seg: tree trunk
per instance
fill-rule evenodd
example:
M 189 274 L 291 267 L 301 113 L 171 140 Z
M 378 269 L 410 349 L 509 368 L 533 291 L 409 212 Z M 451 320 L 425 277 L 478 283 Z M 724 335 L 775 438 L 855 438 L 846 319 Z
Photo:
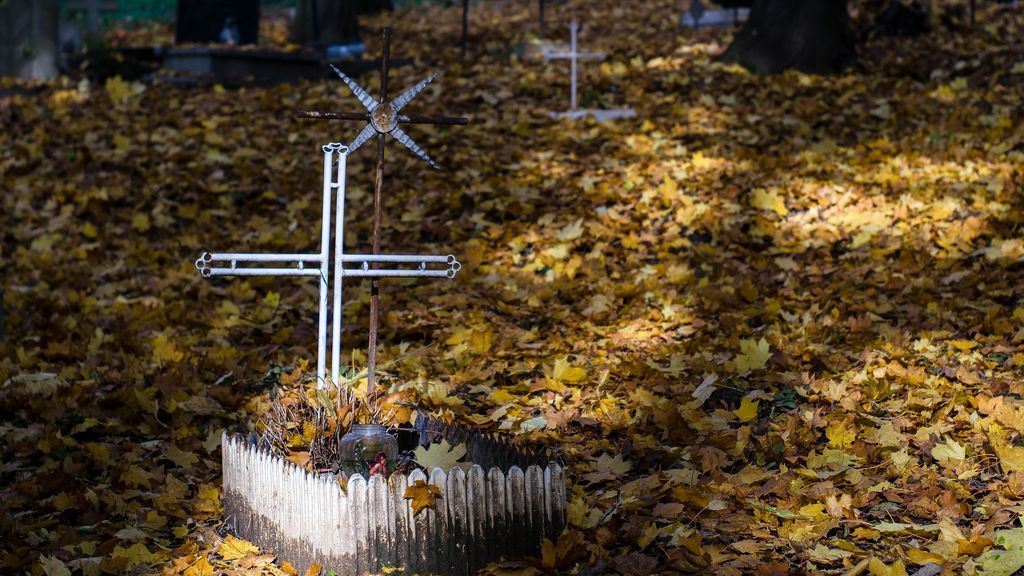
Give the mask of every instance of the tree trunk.
M 725 62 L 737 63 L 755 73 L 772 74 L 791 69 L 814 74 L 837 74 L 855 62 L 853 35 L 850 29 L 846 0 L 755 0 L 749 18 L 721 59 Z

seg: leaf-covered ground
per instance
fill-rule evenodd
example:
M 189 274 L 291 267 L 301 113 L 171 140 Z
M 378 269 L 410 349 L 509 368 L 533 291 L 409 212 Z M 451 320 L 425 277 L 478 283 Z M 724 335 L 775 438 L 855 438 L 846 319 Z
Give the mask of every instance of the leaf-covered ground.
M 682 32 L 675 27 L 676 2 L 562 4 L 549 12 L 549 26 L 559 34 L 573 14 L 585 20 L 584 45 L 611 53 L 605 64 L 585 64 L 584 106 L 635 106 L 640 117 L 611 124 L 552 122 L 545 112 L 567 105 L 566 67 L 521 60 L 512 54 L 536 24 L 523 4 L 474 7 L 472 63 L 457 63 L 458 9 L 396 15 L 395 54 L 430 56 L 435 62 L 396 70 L 394 84 L 404 87 L 442 65 L 447 73 L 409 109 L 472 115 L 469 128 L 411 127 L 409 133 L 446 168 L 437 174 L 397 147 L 389 148 L 384 233 L 386 251 L 458 253 L 466 267 L 455 282 L 386 282 L 382 348 L 392 385 L 416 395 L 423 408 L 555 446 L 571 469 L 570 531 L 539 560 L 493 568 L 495 574 L 648 574 L 697 571 L 721 574 L 901 574 L 933 561 L 952 574 L 982 565 L 986 574 L 1008 573 L 1024 562 L 1016 548 L 1024 487 L 1024 234 L 1024 54 L 1020 13 L 987 11 L 976 28 L 912 39 L 872 40 L 861 48 L 861 69 L 833 79 L 790 74 L 765 78 L 716 64 L 710 55 L 728 42 L 728 31 Z M 198 89 L 125 83 L 4 84 L 0 92 L 0 248 L 6 319 L 0 350 L 0 572 L 19 573 L 281 573 L 271 559 L 219 534 L 220 432 L 226 427 L 251 426 L 268 410 L 271 394 L 301 386 L 315 353 L 315 285 L 297 279 L 203 281 L 191 263 L 204 249 L 315 250 L 319 208 L 321 143 L 350 140 L 359 126 L 296 120 L 297 108 L 355 109 L 358 105 L 337 80 L 266 89 Z M 350 167 L 348 245 L 368 246 L 372 150 L 358 150 Z M 348 286 L 345 349 L 365 347 L 366 286 Z

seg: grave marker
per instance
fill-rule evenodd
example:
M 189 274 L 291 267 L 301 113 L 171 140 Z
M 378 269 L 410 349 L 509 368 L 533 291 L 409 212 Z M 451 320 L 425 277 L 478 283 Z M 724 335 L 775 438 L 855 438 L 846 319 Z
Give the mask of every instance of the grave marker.
M 578 109 L 577 87 L 578 83 L 578 60 L 590 60 L 601 61 L 605 59 L 605 54 L 601 52 L 579 52 L 577 38 L 580 25 L 574 19 L 570 24 L 570 50 L 566 52 L 549 51 L 544 53 L 543 57 L 546 61 L 562 59 L 570 60 L 570 110 L 562 112 L 550 112 L 549 115 L 554 118 L 578 119 L 589 115 L 600 121 L 635 117 L 636 113 L 633 109 Z
M 331 378 L 335 386 L 340 386 L 340 363 L 342 287 L 344 277 L 418 277 L 453 278 L 462 266 L 454 256 L 416 255 L 345 254 L 344 245 L 345 184 L 348 148 L 340 144 L 333 143 L 323 146 L 323 190 L 321 236 L 321 251 L 317 254 L 289 253 L 271 254 L 249 253 L 204 253 L 194 264 L 204 277 L 225 276 L 311 276 L 319 278 L 319 311 L 317 361 L 317 381 L 320 388 L 326 388 L 326 367 L 327 319 L 329 311 L 333 314 L 331 340 Z M 334 190 L 337 196 L 335 225 L 333 302 L 329 305 L 329 298 L 331 195 Z M 398 265 L 416 265 L 413 269 L 394 267 L 386 269 L 370 268 L 371 263 Z M 226 263 L 226 266 L 213 266 L 214 263 Z M 447 268 L 435 268 L 440 264 L 446 264 Z M 346 263 L 358 266 L 345 268 Z
M 366 113 L 303 111 L 297 113 L 300 118 L 367 121 L 366 125 L 348 147 L 349 152 L 356 150 L 373 136 L 377 135 L 377 152 L 374 195 L 373 255 L 380 253 L 381 212 L 385 137 L 389 134 L 435 169 L 440 168 L 421 147 L 399 126 L 403 123 L 416 124 L 464 125 L 469 121 L 463 117 L 411 115 L 400 114 L 403 108 L 429 85 L 440 73 L 435 73 L 393 99 L 388 100 L 391 28 L 385 27 L 382 32 L 381 83 L 381 96 L 379 100 L 375 99 L 356 82 L 336 68 L 336 72 L 365 108 Z M 371 298 L 369 328 L 368 367 L 368 389 L 372 389 L 375 383 L 379 288 L 379 279 L 374 277 L 371 287 Z

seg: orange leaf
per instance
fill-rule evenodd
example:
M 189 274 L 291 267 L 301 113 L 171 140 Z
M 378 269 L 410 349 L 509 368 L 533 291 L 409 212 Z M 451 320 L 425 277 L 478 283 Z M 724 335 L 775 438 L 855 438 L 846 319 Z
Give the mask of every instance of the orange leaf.
M 441 497 L 441 490 L 435 485 L 429 484 L 422 480 L 418 480 L 413 484 L 408 486 L 403 497 L 412 501 L 411 504 L 414 510 L 414 515 L 418 515 L 423 509 L 436 507 L 436 500 Z

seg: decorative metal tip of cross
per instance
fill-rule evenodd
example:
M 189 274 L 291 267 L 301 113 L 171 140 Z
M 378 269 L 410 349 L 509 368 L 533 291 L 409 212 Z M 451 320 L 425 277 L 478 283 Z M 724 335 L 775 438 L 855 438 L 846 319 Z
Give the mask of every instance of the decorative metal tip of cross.
M 212 255 L 208 252 L 204 252 L 195 262 L 195 266 L 202 276 L 207 278 L 212 275 L 212 270 L 207 266 L 212 260 Z
M 339 143 L 329 143 L 321 146 L 323 153 L 330 153 L 332 152 L 342 154 L 346 154 L 351 150 L 343 144 Z

